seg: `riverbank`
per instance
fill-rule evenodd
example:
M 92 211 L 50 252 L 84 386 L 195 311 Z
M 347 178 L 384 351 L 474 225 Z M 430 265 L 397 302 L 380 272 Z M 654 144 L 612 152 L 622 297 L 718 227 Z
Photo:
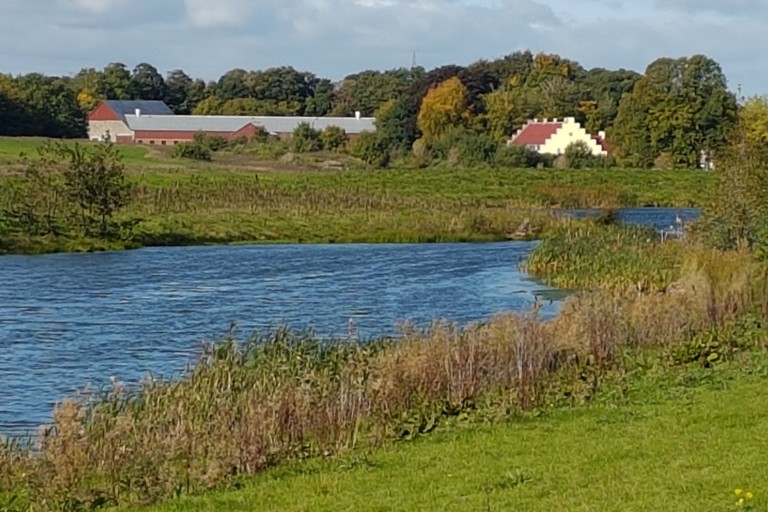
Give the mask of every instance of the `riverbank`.
M 639 394 L 632 392 L 632 379 L 641 374 L 676 381 L 678 374 L 697 367 L 706 376 L 732 361 L 749 366 L 750 354 L 763 354 L 766 344 L 764 304 L 768 303 L 764 272 L 748 264 L 748 254 L 708 259 L 696 256 L 673 288 L 657 294 L 618 290 L 576 294 L 566 301 L 558 318 L 544 322 L 536 314 L 499 316 L 484 324 L 463 326 L 438 324 L 426 331 L 405 331 L 403 339 L 365 344 L 326 341 L 281 331 L 243 345 L 226 342 L 208 351 L 190 373 L 176 382 L 147 381 L 140 389 L 113 388 L 94 410 L 74 401 L 58 409 L 55 427 L 43 440 L 40 453 L 32 454 L 21 447 L 0 452 L 0 481 L 21 511 L 33 503 L 42 510 L 141 504 L 238 484 L 244 478 L 300 460 L 343 457 L 389 447 L 398 441 L 419 438 L 453 425 L 503 422 L 522 417 L 532 418 L 549 410 L 590 410 L 608 397 L 618 397 L 630 407 Z
M 256 172 L 235 168 L 205 166 L 183 171 L 149 170 L 132 163 L 127 166 L 133 189 L 129 203 L 115 218 L 124 227 L 119 235 L 107 242 L 63 234 L 53 237 L 27 236 L 0 222 L 0 253 L 38 253 L 132 248 L 144 246 L 162 246 L 240 243 L 289 243 L 470 242 L 536 238 L 560 222 L 549 213 L 553 209 L 593 207 L 674 206 L 700 206 L 707 201 L 714 181 L 713 174 L 697 171 L 638 171 L 604 170 L 596 171 L 459 169 L 437 169 L 370 171 L 280 171 Z M 12 184 L 18 177 L 0 177 L 0 210 L 8 210 L 13 204 Z
M 755 510 L 765 510 L 768 475 L 764 462 L 764 433 L 768 426 L 768 390 L 764 384 L 768 371 L 766 353 L 743 353 L 735 360 L 710 369 L 691 366 L 664 371 L 635 367 L 631 374 L 605 385 L 587 408 L 546 407 L 490 425 L 476 418 L 463 418 L 413 442 L 400 442 L 390 449 L 356 453 L 327 461 L 318 459 L 286 465 L 240 483 L 237 489 L 171 501 L 154 507 L 135 510 L 149 512 L 181 512 L 225 510 L 234 512 L 372 510 L 464 511 L 468 510 L 585 511 L 603 510 L 687 512 L 705 510 L 738 510 L 738 500 L 743 499 Z

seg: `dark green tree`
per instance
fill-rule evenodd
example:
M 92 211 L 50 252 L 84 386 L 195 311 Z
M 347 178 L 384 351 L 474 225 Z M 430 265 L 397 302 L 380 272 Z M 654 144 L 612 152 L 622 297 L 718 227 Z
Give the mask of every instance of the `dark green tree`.
M 728 91 L 726 79 L 719 65 L 711 59 L 701 55 L 688 58 L 673 59 L 665 58 L 656 60 L 647 69 L 644 77 L 637 82 L 631 94 L 625 95 L 619 108 L 615 131 L 619 136 L 615 141 L 621 154 L 626 157 L 637 153 L 639 134 L 631 135 L 630 131 L 644 125 L 643 131 L 648 133 L 649 153 L 653 160 L 662 155 L 668 155 L 675 167 L 697 167 L 702 154 L 713 154 L 725 144 L 727 135 L 735 124 L 737 108 L 735 96 Z M 644 154 L 641 160 L 648 159 Z
M 136 99 L 147 100 L 163 100 L 166 96 L 166 87 L 165 80 L 155 67 L 147 63 L 140 63 L 135 67 L 131 76 L 131 83 L 132 97 Z
M 194 83 L 191 77 L 182 70 L 178 69 L 169 72 L 165 81 L 165 89 L 164 102 L 177 114 L 190 114 L 192 110 L 191 106 L 188 100 L 188 95 Z
M 133 98 L 133 94 L 131 80 L 131 75 L 127 67 L 122 63 L 110 63 L 103 69 L 104 81 L 104 89 L 103 93 L 106 99 L 127 100 Z

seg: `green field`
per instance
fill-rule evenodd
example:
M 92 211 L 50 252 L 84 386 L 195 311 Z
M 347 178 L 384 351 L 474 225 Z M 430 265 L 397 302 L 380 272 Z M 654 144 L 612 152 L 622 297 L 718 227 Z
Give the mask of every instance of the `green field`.
M 768 448 L 768 409 L 764 405 L 768 399 L 768 361 L 763 355 L 713 370 L 690 369 L 664 374 L 647 373 L 626 379 L 622 391 L 609 387 L 592 406 L 579 410 L 556 410 L 512 419 L 503 424 L 491 426 L 468 425 L 450 427 L 414 442 L 403 442 L 394 449 L 360 454 L 329 462 L 313 461 L 279 468 L 245 482 L 242 489 L 174 501 L 146 510 L 156 512 L 249 511 L 457 511 L 593 511 L 597 510 L 687 512 L 739 510 L 735 488 L 754 493 L 751 510 L 768 510 L 768 466 L 764 463 Z
M 291 242 L 308 243 L 495 241 L 512 238 L 537 238 L 555 222 L 548 209 L 561 208 L 663 206 L 700 206 L 708 201 L 714 186 L 714 174 L 697 171 L 489 169 L 445 168 L 368 170 L 358 167 L 352 170 L 321 170 L 322 163 L 305 158 L 288 165 L 225 155 L 204 164 L 169 158 L 168 148 L 119 146 L 130 180 L 135 186 L 129 205 L 117 214 L 118 221 L 137 224 L 133 230 L 118 240 L 101 241 L 84 239 L 64 226 L 55 238 L 26 237 L 12 232 L 3 234 L 3 221 L 0 217 L 0 252 L 55 252 L 144 246 L 250 242 Z M 6 164 L 0 164 L 0 211 L 12 209 L 15 202 L 12 188 L 20 178 L 19 152 L 32 153 L 41 140 L 0 138 L 0 161 L 6 156 Z
M 37 150 L 46 139 L 19 137 L 0 137 L 0 165 L 6 165 L 18 163 L 22 154 L 32 158 L 37 154 Z M 123 156 L 125 164 L 129 166 L 152 167 L 178 167 L 178 162 L 169 161 L 159 148 L 156 150 L 141 146 L 127 145 L 120 147 L 120 151 Z M 89 145 L 94 143 L 82 140 L 67 142 L 72 144 L 77 143 Z

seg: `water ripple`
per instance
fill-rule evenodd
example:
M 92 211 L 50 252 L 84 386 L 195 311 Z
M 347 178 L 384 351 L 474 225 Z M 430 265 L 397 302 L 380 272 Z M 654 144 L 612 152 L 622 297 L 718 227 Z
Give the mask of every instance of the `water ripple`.
M 307 245 L 153 248 L 126 252 L 32 256 L 7 256 L 0 258 L 0 434 L 35 426 L 49 420 L 53 403 L 89 384 L 98 390 L 112 375 L 127 383 L 137 382 L 149 373 L 174 377 L 196 358 L 204 340 L 218 340 L 235 320 L 241 338 L 285 324 L 298 328 L 312 327 L 321 336 L 346 336 L 351 317 L 361 338 L 395 334 L 397 325 L 408 320 L 424 325 L 436 318 L 465 322 L 485 319 L 502 310 L 528 310 L 538 295 L 545 299 L 545 312 L 552 315 L 562 294 L 537 284 L 515 269 L 534 244 L 525 241 L 495 244 L 381 245 Z M 666 223 L 676 214 L 672 211 L 652 222 Z

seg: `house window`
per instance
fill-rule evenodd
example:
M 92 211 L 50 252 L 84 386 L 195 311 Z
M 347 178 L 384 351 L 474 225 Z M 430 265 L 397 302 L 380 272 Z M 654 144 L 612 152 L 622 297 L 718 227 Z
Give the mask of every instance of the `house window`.
M 165 146 L 166 145 L 166 141 L 164 139 L 162 142 L 161 140 L 161 145 Z
M 155 141 L 154 140 L 150 140 L 149 143 L 150 145 L 154 145 L 155 143 Z

